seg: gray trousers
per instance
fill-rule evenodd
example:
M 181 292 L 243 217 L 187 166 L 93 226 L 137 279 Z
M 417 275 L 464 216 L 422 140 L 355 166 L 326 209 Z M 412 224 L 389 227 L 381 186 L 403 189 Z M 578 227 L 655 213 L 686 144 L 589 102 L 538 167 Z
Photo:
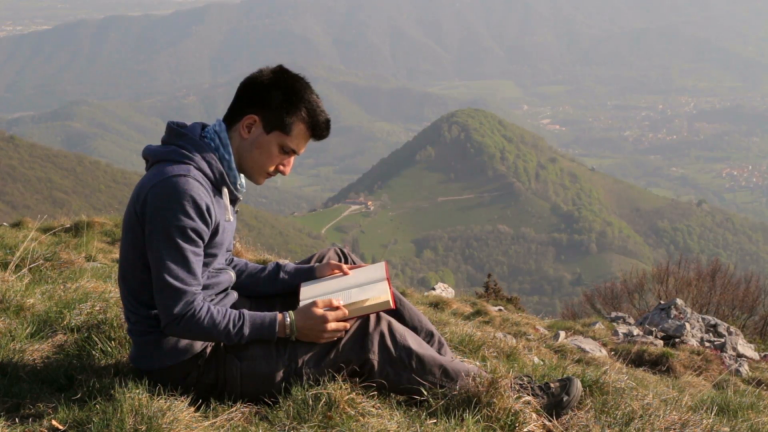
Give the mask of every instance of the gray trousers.
M 199 397 L 245 401 L 259 401 L 281 394 L 297 382 L 311 382 L 333 375 L 342 375 L 393 393 L 405 395 L 422 395 L 425 389 L 462 387 L 473 375 L 485 373 L 475 367 L 456 360 L 444 339 L 426 317 L 395 290 L 396 309 L 358 318 L 342 338 L 329 343 L 317 344 L 280 338 L 274 342 L 255 342 L 239 345 L 214 344 L 202 353 L 177 365 L 146 374 L 151 381 L 193 392 Z M 287 296 L 240 299 L 233 307 L 262 312 L 295 310 L 299 303 L 298 292 Z M 298 264 L 310 264 L 334 261 L 350 264 L 361 264 L 361 260 L 344 249 L 329 248 L 302 260 Z

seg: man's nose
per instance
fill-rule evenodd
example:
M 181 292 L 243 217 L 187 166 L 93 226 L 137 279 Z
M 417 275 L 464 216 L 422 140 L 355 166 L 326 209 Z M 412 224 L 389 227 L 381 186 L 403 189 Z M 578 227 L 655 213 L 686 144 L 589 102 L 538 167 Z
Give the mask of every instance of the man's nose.
M 284 176 L 288 176 L 290 173 L 294 160 L 295 157 L 291 157 L 284 162 L 280 165 L 278 167 L 278 172 Z

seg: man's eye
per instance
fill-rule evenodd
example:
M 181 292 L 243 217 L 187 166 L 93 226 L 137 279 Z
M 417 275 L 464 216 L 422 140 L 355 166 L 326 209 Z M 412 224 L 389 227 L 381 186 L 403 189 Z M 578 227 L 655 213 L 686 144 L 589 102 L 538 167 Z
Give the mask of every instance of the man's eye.
M 289 155 L 290 153 L 290 151 L 284 147 L 281 148 L 281 153 L 285 155 Z

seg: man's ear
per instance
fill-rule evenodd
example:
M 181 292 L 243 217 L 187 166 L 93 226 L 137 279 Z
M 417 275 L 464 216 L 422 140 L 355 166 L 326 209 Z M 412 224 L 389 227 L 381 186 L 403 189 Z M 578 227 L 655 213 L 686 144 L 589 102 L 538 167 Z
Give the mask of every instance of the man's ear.
M 247 115 L 241 120 L 239 128 L 239 134 L 243 139 L 247 139 L 255 133 L 259 133 L 260 130 L 262 130 L 262 126 L 260 118 L 256 115 Z

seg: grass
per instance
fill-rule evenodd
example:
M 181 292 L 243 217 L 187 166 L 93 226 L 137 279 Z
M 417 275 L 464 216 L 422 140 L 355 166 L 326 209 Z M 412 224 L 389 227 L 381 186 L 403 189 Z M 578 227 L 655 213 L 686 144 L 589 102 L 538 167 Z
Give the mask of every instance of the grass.
M 591 320 L 571 321 L 544 321 L 531 315 L 491 312 L 487 304 L 475 298 L 442 299 L 404 288 L 403 293 L 436 324 L 458 356 L 487 370 L 492 379 L 463 394 L 428 394 L 419 402 L 381 393 L 347 380 L 329 380 L 316 386 L 299 386 L 273 406 L 220 402 L 199 406 L 187 397 L 156 388 L 136 376 L 126 360 L 130 342 L 126 335 L 116 282 L 117 243 L 119 239 L 119 220 L 108 219 L 36 223 L 26 220 L 11 227 L 0 227 L 0 431 L 57 431 L 61 425 L 68 430 L 129 431 L 196 430 L 200 431 L 291 430 L 420 430 L 637 431 L 761 431 L 768 428 L 768 395 L 763 387 L 768 380 L 768 366 L 759 362 L 752 364 L 753 376 L 747 379 L 730 377 L 708 351 L 643 348 L 615 345 L 609 337 L 610 329 L 590 329 Z M 586 392 L 576 411 L 555 424 L 544 417 L 528 398 L 511 394 L 507 386 L 516 374 L 529 374 L 540 380 L 571 374 L 581 378 Z M 593 337 L 605 344 L 612 358 L 590 358 L 564 344 L 553 344 L 547 335 L 534 331 L 535 326 Z M 274 258 L 238 245 L 238 254 L 261 262 Z M 515 336 L 515 343 L 496 338 L 496 332 Z
M 343 214 L 349 207 L 348 205 L 338 205 L 328 209 L 325 209 L 299 216 L 296 219 L 299 223 L 316 232 L 321 232 L 327 225 L 335 220 Z

